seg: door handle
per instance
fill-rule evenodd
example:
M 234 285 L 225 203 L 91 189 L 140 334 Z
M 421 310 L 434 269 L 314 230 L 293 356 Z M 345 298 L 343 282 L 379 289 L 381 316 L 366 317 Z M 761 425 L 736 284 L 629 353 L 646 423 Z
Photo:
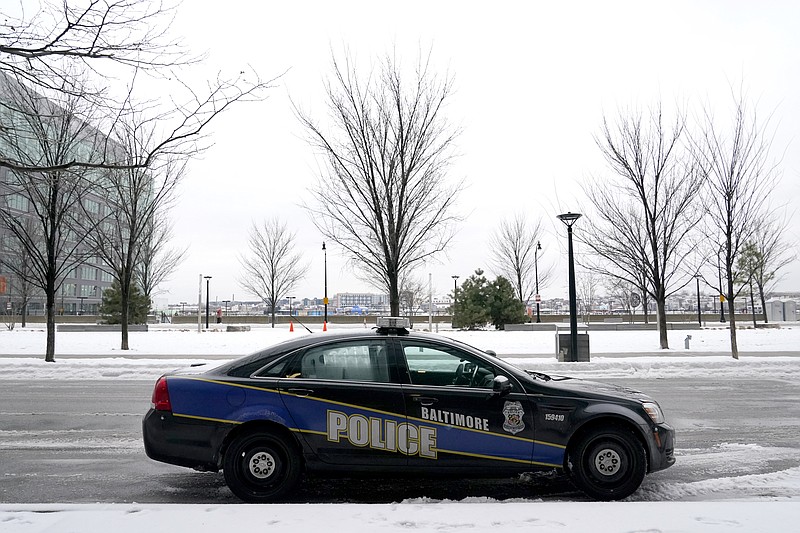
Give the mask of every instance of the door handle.
M 291 388 L 287 390 L 289 391 L 288 392 L 294 395 L 303 397 L 308 396 L 314 392 L 313 390 L 304 388 Z
M 424 406 L 430 406 L 439 401 L 437 398 L 429 397 L 417 396 L 413 396 L 413 401 L 417 402 Z

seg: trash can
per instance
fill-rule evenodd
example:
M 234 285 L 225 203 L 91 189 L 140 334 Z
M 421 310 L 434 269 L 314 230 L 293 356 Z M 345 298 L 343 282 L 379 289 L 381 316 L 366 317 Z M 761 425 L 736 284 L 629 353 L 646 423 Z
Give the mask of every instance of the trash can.
M 573 357 L 571 353 L 571 333 L 567 333 L 557 332 L 556 337 L 556 354 L 559 362 L 590 362 L 590 346 L 588 333 L 577 333 L 577 356 Z

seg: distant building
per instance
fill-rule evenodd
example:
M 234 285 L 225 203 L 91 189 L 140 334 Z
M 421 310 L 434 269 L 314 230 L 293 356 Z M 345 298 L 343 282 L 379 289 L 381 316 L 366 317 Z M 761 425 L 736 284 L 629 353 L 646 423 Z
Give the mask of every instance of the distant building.
M 350 313 L 353 309 L 357 309 L 359 314 L 368 312 L 373 313 L 388 310 L 389 306 L 389 302 L 388 295 L 383 294 L 363 293 L 338 293 L 333 296 L 332 301 L 333 305 L 337 312 L 344 313 Z
M 57 314 L 97 314 L 102 300 L 102 292 L 112 284 L 113 278 L 103 267 L 101 260 L 96 257 L 91 257 L 67 273 L 56 296 L 55 310 Z M 18 313 L 22 298 L 21 280 L 14 274 L 9 265 L 19 264 L 23 257 L 21 247 L 13 234 L 0 217 L 0 277 L 5 278 L 5 294 L 0 295 L 4 309 L 9 307 Z M 37 221 L 36 208 L 13 172 L 5 168 L 0 168 L 0 210 L 14 219 L 28 219 L 32 222 Z M 15 106 L 11 105 L 9 91 L 15 82 L 6 77 L 0 77 L 0 100 L 8 105 L 2 106 L 2 120 L 24 127 L 25 120 L 15 120 Z M 110 209 L 99 196 L 88 194 L 73 207 L 77 213 L 107 215 Z M 84 237 L 73 228 L 61 227 L 62 235 L 66 235 L 63 248 L 74 248 L 84 254 L 86 249 L 83 245 Z M 45 300 L 41 290 L 34 288 L 29 295 L 27 314 L 44 314 Z M 30 142 L 24 144 L 26 152 L 40 150 L 32 134 Z M 12 153 L 12 149 L 0 135 L 0 153 Z M 44 159 L 41 155 L 34 152 L 25 156 L 31 160 Z M 48 104 L 52 109 L 52 117 L 62 111 L 54 104 Z M 90 180 L 93 176 L 87 172 Z

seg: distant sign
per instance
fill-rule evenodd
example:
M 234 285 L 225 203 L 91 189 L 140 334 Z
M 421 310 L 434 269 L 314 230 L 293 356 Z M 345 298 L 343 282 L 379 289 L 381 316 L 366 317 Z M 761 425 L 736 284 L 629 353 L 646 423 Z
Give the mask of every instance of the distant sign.
M 630 302 L 633 308 L 634 307 L 638 307 L 641 303 L 641 298 L 639 294 L 637 293 L 632 293 L 630 298 Z
M 541 298 L 540 294 L 536 294 L 535 297 L 535 302 L 537 303 L 541 303 Z

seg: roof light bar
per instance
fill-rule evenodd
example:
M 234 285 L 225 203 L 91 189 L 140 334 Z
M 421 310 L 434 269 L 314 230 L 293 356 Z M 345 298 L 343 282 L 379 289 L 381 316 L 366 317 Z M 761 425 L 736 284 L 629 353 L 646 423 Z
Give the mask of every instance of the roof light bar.
M 376 322 L 377 328 L 398 329 L 402 328 L 407 329 L 411 328 L 410 327 L 410 320 L 406 317 L 378 317 Z

